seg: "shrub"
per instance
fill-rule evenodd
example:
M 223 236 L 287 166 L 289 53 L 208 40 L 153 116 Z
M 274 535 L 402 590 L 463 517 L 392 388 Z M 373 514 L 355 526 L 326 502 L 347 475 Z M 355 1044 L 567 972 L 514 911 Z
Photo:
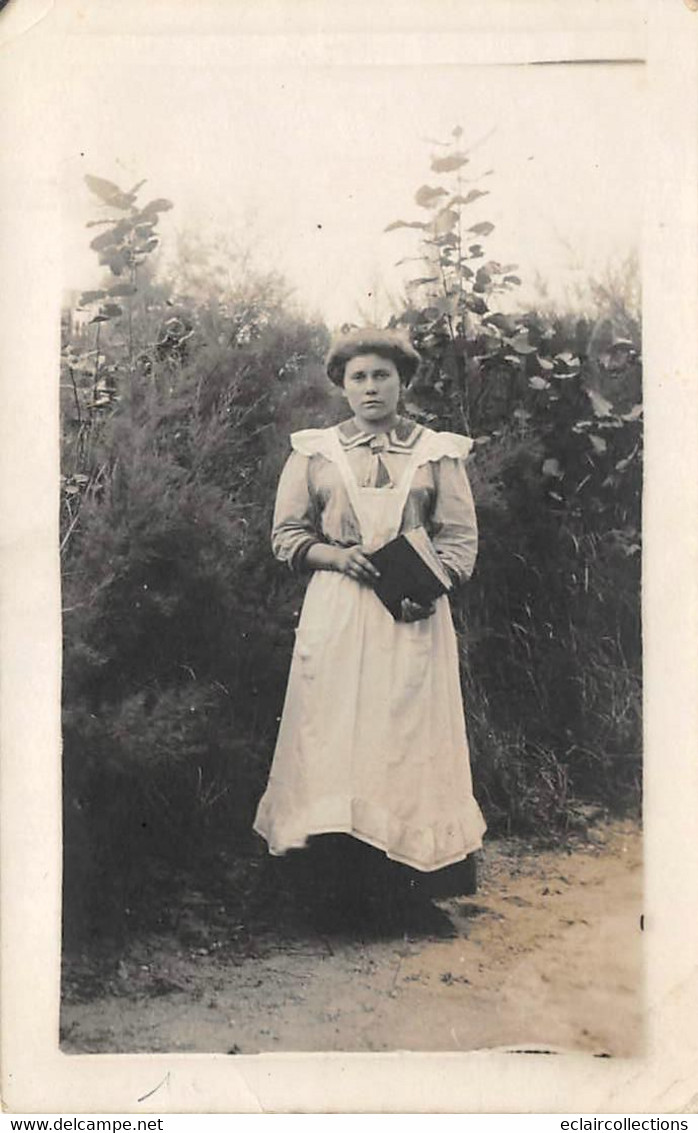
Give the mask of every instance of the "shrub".
M 290 310 L 277 280 L 255 280 L 231 302 L 221 295 L 197 308 L 173 295 L 166 320 L 130 320 L 145 337 L 128 353 L 121 350 L 119 317 L 100 343 L 114 382 L 109 402 L 88 411 L 84 391 L 64 401 L 64 510 L 63 514 L 65 894 L 66 928 L 74 935 L 125 924 L 126 910 L 146 909 L 156 884 L 186 868 L 200 874 L 222 849 L 253 857 L 251 818 L 262 789 L 285 688 L 299 594 L 298 580 L 275 566 L 268 547 L 274 486 L 285 454 L 285 434 L 303 402 L 312 403 L 326 332 Z M 75 435 L 89 420 L 89 444 L 75 445 Z
M 641 505 L 641 365 L 636 280 L 631 263 L 592 289 L 583 316 L 553 311 L 512 311 L 511 292 L 520 284 L 515 265 L 504 265 L 487 257 L 486 244 L 495 226 L 483 218 L 469 223 L 489 191 L 477 177 L 463 178 L 470 158 L 457 127 L 451 144 L 431 161 L 433 181 L 414 196 L 423 219 L 394 221 L 387 229 L 412 228 L 418 234 L 423 270 L 407 284 L 407 303 L 391 324 L 407 326 L 426 361 L 410 392 L 410 409 L 415 417 L 439 428 L 471 433 L 476 441 L 469 468 L 479 515 L 481 548 L 474 578 L 458 599 L 456 609 L 477 785 L 490 805 L 494 828 L 563 825 L 570 791 L 614 805 L 637 802 L 641 761 L 640 509 Z
M 62 543 L 64 612 L 65 926 L 74 939 L 105 928 L 122 931 L 129 916 L 163 908 L 185 871 L 200 885 L 222 868 L 241 901 L 254 881 L 262 850 L 250 832 L 254 809 L 264 786 L 281 710 L 303 584 L 270 557 L 269 530 L 274 492 L 293 428 L 325 425 L 344 415 L 342 400 L 322 374 L 328 332 L 297 313 L 278 277 L 254 275 L 244 263 L 234 279 L 208 272 L 200 246 L 197 261 L 164 282 L 139 265 L 126 310 L 95 324 L 96 344 L 67 337 L 64 350 Z M 413 283 L 408 303 L 392 324 L 408 325 L 426 363 L 408 398 L 407 412 L 436 427 L 471 432 L 477 442 L 469 465 L 482 535 L 476 575 L 454 602 L 476 789 L 493 830 L 551 833 L 566 827 L 575 795 L 618 807 L 637 799 L 639 789 L 641 644 L 639 614 L 641 444 L 639 324 L 608 287 L 584 318 L 545 310 L 504 314 L 496 310 L 496 297 L 517 287 L 514 268 L 485 259 L 489 222 L 477 221 L 466 243 L 464 213 L 478 200 L 456 183 L 450 196 L 418 191 L 429 271 Z M 463 163 L 458 134 L 447 176 L 457 177 Z M 442 293 L 432 284 L 435 264 Z

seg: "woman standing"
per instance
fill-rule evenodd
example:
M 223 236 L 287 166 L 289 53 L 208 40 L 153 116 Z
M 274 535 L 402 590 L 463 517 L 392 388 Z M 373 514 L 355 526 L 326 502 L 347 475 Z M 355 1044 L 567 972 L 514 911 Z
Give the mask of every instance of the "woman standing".
M 399 415 L 399 396 L 418 368 L 419 355 L 397 332 L 370 329 L 351 332 L 334 341 L 327 360 L 328 376 L 343 392 L 353 416 L 335 428 L 302 430 L 291 437 L 292 451 L 280 479 L 273 524 L 273 549 L 278 560 L 311 575 L 298 628 L 281 725 L 267 789 L 259 805 L 255 826 L 275 856 L 305 845 L 309 836 L 347 834 L 420 873 L 432 873 L 462 861 L 480 846 L 485 824 L 473 794 L 458 667 L 457 644 L 446 595 L 425 607 L 405 598 L 399 620 L 394 619 L 372 590 L 378 573 L 367 555 L 402 532 L 424 526 L 454 586 L 470 577 L 478 550 L 474 507 L 464 465 L 472 441 L 452 433 L 437 433 Z

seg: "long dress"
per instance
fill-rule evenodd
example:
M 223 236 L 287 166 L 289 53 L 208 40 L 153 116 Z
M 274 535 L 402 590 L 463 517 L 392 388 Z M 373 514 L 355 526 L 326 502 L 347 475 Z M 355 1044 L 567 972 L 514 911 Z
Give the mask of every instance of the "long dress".
M 473 795 L 455 635 L 447 596 L 438 598 L 433 616 L 413 623 L 395 622 L 370 588 L 337 571 L 315 571 L 310 578 L 297 631 L 283 712 L 269 780 L 253 825 L 275 856 L 304 845 L 311 835 L 345 833 L 384 852 L 389 858 L 420 871 L 436 871 L 463 859 L 481 846 L 486 824 Z M 471 445 L 470 439 L 403 422 L 381 441 L 358 431 L 352 421 L 331 429 L 308 430 L 292 435 L 292 453 L 280 481 L 272 539 L 277 557 L 299 567 L 308 547 L 318 541 L 375 549 L 402 531 L 424 524 L 445 567 L 457 582 L 471 572 L 478 542 L 474 510 L 463 462 Z M 372 471 L 357 481 L 360 461 Z

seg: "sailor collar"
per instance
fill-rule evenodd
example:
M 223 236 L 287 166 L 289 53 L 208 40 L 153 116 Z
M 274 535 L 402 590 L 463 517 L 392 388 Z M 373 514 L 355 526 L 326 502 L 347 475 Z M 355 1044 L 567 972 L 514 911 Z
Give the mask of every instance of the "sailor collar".
M 423 431 L 422 426 L 406 418 L 400 418 L 395 427 L 388 431 L 377 434 L 359 429 L 355 422 L 351 419 L 342 423 L 338 430 L 339 439 L 344 449 L 349 450 L 365 445 L 373 451 L 389 452 L 403 454 L 410 454 Z

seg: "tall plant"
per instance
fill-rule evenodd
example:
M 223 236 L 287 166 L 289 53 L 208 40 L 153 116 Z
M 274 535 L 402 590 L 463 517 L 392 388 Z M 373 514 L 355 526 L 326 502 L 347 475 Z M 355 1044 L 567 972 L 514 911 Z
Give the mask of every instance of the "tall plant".
M 143 206 L 137 200 L 145 180 L 126 192 L 110 181 L 86 174 L 86 186 L 112 215 L 89 220 L 87 228 L 105 228 L 89 243 L 107 277 L 102 288 L 84 291 L 78 301 L 78 310 L 89 315 L 85 334 L 76 338 L 68 333 L 62 349 L 62 384 L 69 392 L 64 411 L 63 498 L 61 551 L 65 550 L 77 523 L 82 499 L 101 490 L 107 469 L 96 461 L 96 449 L 103 422 L 125 390 L 131 393 L 131 384 L 139 371 L 136 362 L 140 344 L 136 341 L 134 313 L 135 302 L 151 259 L 160 242 L 157 227 L 161 214 L 173 208 L 172 201 L 156 197 Z
M 386 230 L 413 229 L 419 242 L 416 255 L 401 262 L 418 263 L 421 271 L 407 282 L 407 301 L 391 323 L 408 327 L 424 361 L 406 406 L 415 416 L 438 427 L 473 434 L 477 442 L 470 470 L 481 522 L 481 552 L 475 577 L 456 605 L 470 717 L 480 761 L 480 783 L 493 811 L 521 824 L 520 799 L 526 795 L 534 820 L 546 810 L 539 796 L 541 784 L 551 784 L 551 809 L 564 819 L 567 766 L 576 787 L 609 799 L 636 781 L 639 762 L 640 671 L 639 588 L 642 419 L 638 328 L 605 296 L 604 307 L 613 307 L 610 321 L 601 307 L 589 318 L 515 309 L 509 294 L 521 283 L 515 264 L 502 264 L 486 251 L 495 224 L 474 214 L 488 195 L 487 174 L 470 175 L 471 159 L 459 127 L 431 161 L 431 179 L 417 189 L 414 200 L 423 217 L 393 221 Z M 558 770 L 547 780 L 544 765 Z
M 494 366 L 513 367 L 518 374 L 521 359 L 535 352 L 526 335 L 511 321 L 491 310 L 494 297 L 520 285 L 515 264 L 503 264 L 487 256 L 486 244 L 496 225 L 485 219 L 471 221 L 473 206 L 490 192 L 481 186 L 493 171 L 471 176 L 465 173 L 472 159 L 462 143 L 463 130 L 456 126 L 450 141 L 441 147 L 443 152 L 431 160 L 432 183 L 418 187 L 414 200 L 425 215 L 423 219 L 395 220 L 386 227 L 387 232 L 408 228 L 418 231 L 420 243 L 418 255 L 399 262 L 417 262 L 427 270 L 407 282 L 408 302 L 403 312 L 392 320 L 394 324 L 408 325 L 427 362 L 413 396 L 422 413 L 448 417 L 448 424 L 459 431 L 470 432 L 478 425 L 486 390 L 484 381 Z
M 137 203 L 138 194 L 145 182 L 141 181 L 129 191 L 124 191 L 112 182 L 86 174 L 85 182 L 92 193 L 111 210 L 123 214 L 117 217 L 103 218 L 90 221 L 88 227 L 105 227 L 105 231 L 93 238 L 89 246 L 98 256 L 99 263 L 108 269 L 113 282 L 104 289 L 86 292 L 81 296 L 80 305 L 89 307 L 94 312 L 90 322 L 95 325 L 98 339 L 102 324 L 126 317 L 128 358 L 132 363 L 134 355 L 133 322 L 133 298 L 137 292 L 138 272 L 160 243 L 156 230 L 161 213 L 173 208 L 172 202 L 164 198 L 156 198 L 143 205 Z M 125 312 L 122 304 L 126 299 Z

